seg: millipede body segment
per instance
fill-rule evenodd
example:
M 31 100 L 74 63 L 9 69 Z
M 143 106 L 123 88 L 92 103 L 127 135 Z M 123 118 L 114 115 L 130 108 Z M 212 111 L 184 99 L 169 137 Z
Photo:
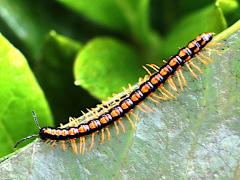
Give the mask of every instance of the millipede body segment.
M 160 68 L 156 65 L 152 64 L 148 66 L 155 70 L 153 74 L 148 70 L 149 75 L 147 75 L 139 82 L 139 86 L 130 92 L 116 104 L 105 112 L 98 115 L 86 122 L 79 123 L 76 127 L 60 128 L 46 127 L 40 128 L 39 137 L 43 140 L 52 140 L 56 141 L 63 140 L 75 140 L 76 138 L 80 138 L 80 142 L 84 141 L 81 138 L 85 137 L 86 135 L 93 134 L 100 131 L 106 129 L 109 133 L 108 129 L 107 129 L 109 125 L 114 124 L 119 120 L 125 115 L 129 118 L 128 113 L 132 111 L 136 106 L 140 106 L 144 100 L 148 97 L 154 98 L 153 94 L 157 89 L 166 97 L 155 96 L 160 99 L 172 96 L 170 92 L 163 87 L 165 82 L 167 81 L 172 89 L 176 89 L 176 85 L 172 80 L 173 75 L 176 73 L 177 75 L 178 83 L 182 90 L 186 80 L 181 72 L 181 67 L 186 64 L 193 76 L 196 75 L 190 67 L 190 65 L 198 70 L 200 69 L 190 61 L 193 57 L 199 53 L 212 39 L 214 33 L 203 33 L 190 42 L 189 42 L 187 46 L 179 50 L 177 54 L 169 59 L 165 65 Z M 205 60 L 201 59 L 204 64 Z M 102 138 L 104 139 L 104 134 Z

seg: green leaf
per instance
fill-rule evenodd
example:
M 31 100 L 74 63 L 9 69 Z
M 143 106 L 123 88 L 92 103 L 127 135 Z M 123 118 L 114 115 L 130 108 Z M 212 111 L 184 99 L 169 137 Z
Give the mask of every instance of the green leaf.
M 75 84 L 80 86 L 84 88 L 90 92 L 94 96 L 100 99 L 105 99 L 110 96 L 114 93 L 121 91 L 123 86 L 127 87 L 128 83 L 136 82 L 138 78 L 142 73 L 140 58 L 137 54 L 135 50 L 119 41 L 109 38 L 96 38 L 89 42 L 80 52 L 76 59 L 76 62 L 74 68 L 75 80 Z
M 149 0 L 114 0 L 116 1 L 102 0 L 97 1 L 91 0 L 87 1 L 69 0 L 57 0 L 62 3 L 66 6 L 72 9 L 78 13 L 99 24 L 126 34 L 132 37 L 142 46 L 150 49 L 154 48 L 158 49 L 161 42 L 160 39 L 156 33 L 152 29 L 150 26 L 149 9 Z
M 87 152 L 83 155 L 76 155 L 69 150 L 64 153 L 59 146 L 51 149 L 49 144 L 37 141 L 4 160 L 2 159 L 0 171 L 0 178 L 20 179 L 26 177 L 34 179 L 42 179 L 46 177 L 50 179 L 58 177 L 64 179 L 138 179 L 239 179 L 240 145 L 240 125 L 239 121 L 240 113 L 239 105 L 240 87 L 240 53 L 239 49 L 240 43 L 240 20 L 228 31 L 224 32 L 220 37 L 216 37 L 216 40 L 223 39 L 223 45 L 220 51 L 211 50 L 213 51 L 203 52 L 206 56 L 210 56 L 214 61 L 207 68 L 199 81 L 190 81 L 190 73 L 185 72 L 186 77 L 189 79 L 188 86 L 183 93 L 181 93 L 177 100 L 168 101 L 160 103 L 159 105 L 147 100 L 146 103 L 157 112 L 146 113 L 136 110 L 135 113 L 137 113 L 141 120 L 137 125 L 136 133 L 132 130 L 124 117 L 122 121 L 127 129 L 127 133 L 122 133 L 118 136 L 114 135 L 114 126 L 110 126 L 112 140 L 102 145 L 99 144 L 99 135 L 95 143 L 95 147 L 92 152 Z M 223 53 L 218 56 L 218 52 Z M 196 58 L 192 60 L 198 62 Z
M 87 1 L 67 0 L 57 0 L 66 6 L 76 11 L 77 13 L 82 14 L 97 23 L 104 25 L 111 28 L 125 31 L 129 29 L 130 28 L 126 18 L 123 13 L 121 8 L 120 7 L 121 2 L 119 1 L 109 1 L 105 0 L 97 1 Z M 125 3 L 125 1 L 122 2 Z M 128 12 L 131 13 L 131 12 L 132 11 Z
M 175 47 L 183 47 L 188 41 L 196 36 L 196 34 L 199 34 L 203 32 L 213 32 L 218 33 L 220 32 L 227 27 L 226 22 L 221 10 L 218 6 L 214 5 L 211 5 L 198 11 L 196 11 L 192 14 L 187 16 L 181 20 L 178 24 L 174 26 L 173 30 L 169 33 L 166 39 L 164 46 L 166 47 L 166 51 L 164 51 L 164 57 L 168 57 L 174 53 L 175 51 Z
M 35 124 L 31 114 L 31 110 L 35 110 L 39 116 L 40 122 L 41 125 L 46 124 L 52 124 L 52 120 L 49 108 L 45 99 L 44 95 L 29 67 L 25 59 L 21 53 L 16 49 L 0 34 L 0 88 L 1 86 L 0 93 L 0 157 L 14 151 L 13 147 L 17 140 L 33 133 L 37 131 L 38 129 Z
M 55 124 L 66 123 L 68 120 L 69 115 L 74 116 L 78 116 L 79 110 L 87 106 L 94 105 L 91 102 L 92 98 L 88 95 L 82 90 L 78 87 L 74 86 L 73 67 L 74 61 L 77 54 L 81 49 L 82 47 L 81 43 L 79 42 L 56 33 L 55 31 L 51 31 L 46 41 L 43 46 L 43 49 L 41 53 L 41 58 L 35 68 L 36 74 L 40 84 L 46 94 L 48 100 L 56 120 Z M 81 102 L 79 106 L 80 101 L 85 102 L 90 102 L 85 104 Z
M 43 38 L 44 35 L 47 31 L 46 26 L 43 22 L 41 17 L 36 14 L 36 9 L 34 8 L 29 8 L 30 3 L 26 1 L 1 0 L 0 5 L 0 16 L 1 18 L 13 32 L 15 36 L 19 38 L 20 41 L 24 43 L 25 48 L 31 50 L 34 56 L 37 56 L 44 39 Z
M 82 31 L 80 33 L 78 27 L 80 26 L 76 22 L 81 22 L 81 20 L 72 13 L 61 6 L 60 6 L 55 2 L 46 0 L 38 1 L 20 0 L 22 1 L 8 0 L 0 0 L 0 23 L 1 27 L 0 31 L 6 36 L 10 38 L 12 42 L 18 46 L 26 55 L 30 57 L 29 62 L 31 60 L 35 60 L 34 62 L 39 59 L 42 46 L 45 41 L 45 37 L 52 28 L 64 34 L 70 34 L 68 35 L 84 38 L 89 34 L 89 29 L 81 28 Z M 86 32 L 87 30 L 88 34 Z
M 239 8 L 239 5 L 237 0 L 217 0 L 216 3 L 219 7 L 220 6 L 223 11 L 224 14 L 227 14 L 232 12 Z

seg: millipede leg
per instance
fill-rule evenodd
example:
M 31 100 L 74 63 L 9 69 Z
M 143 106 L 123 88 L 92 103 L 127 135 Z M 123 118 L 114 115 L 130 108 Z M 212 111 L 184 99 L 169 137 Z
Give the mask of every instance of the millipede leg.
M 105 128 L 107 132 L 107 136 L 109 142 L 110 141 L 111 135 L 108 127 Z
M 155 112 L 155 110 L 154 110 L 143 102 L 141 103 L 148 111 Z
M 191 61 L 189 61 L 189 64 L 193 67 L 200 73 L 202 74 L 203 72 L 200 68 Z
M 98 118 L 99 116 L 95 113 L 94 112 L 94 111 L 87 108 L 87 110 L 94 118 Z
M 166 93 L 162 91 L 160 87 L 158 89 L 160 93 L 166 97 L 165 100 L 169 99 L 173 99 L 171 97 L 166 94 Z M 159 95 L 159 97 L 160 97 L 160 96 Z
M 89 151 L 91 151 L 94 145 L 94 139 L 95 133 L 92 133 L 91 143 L 89 147 Z
M 56 140 L 51 140 L 50 143 L 50 144 L 53 149 L 56 145 Z
M 185 63 L 189 71 L 190 71 L 194 78 L 195 77 L 197 79 L 199 79 L 197 75 L 195 73 L 191 68 L 192 67 L 190 67 L 188 62 Z
M 121 122 L 121 119 L 119 119 L 118 122 L 120 125 L 122 129 L 123 133 L 125 133 L 126 132 L 124 124 Z
M 136 126 L 135 125 L 128 114 L 126 114 L 126 116 L 131 125 L 133 129 L 136 129 Z
M 51 143 L 50 139 L 48 139 L 43 142 L 47 143 Z
M 150 64 L 153 66 L 158 70 L 161 68 L 155 64 Z
M 210 63 L 206 61 L 207 60 L 202 59 L 200 55 L 197 54 L 195 55 L 198 60 L 201 60 L 199 61 L 205 65 L 208 65 Z
M 159 103 L 159 101 L 151 97 L 152 95 L 153 97 L 152 93 L 148 98 L 152 101 L 156 103 Z
M 162 89 L 169 95 L 173 98 L 176 98 L 176 96 L 175 96 L 163 86 L 159 87 Z
M 153 75 L 152 74 L 149 69 L 145 66 L 142 66 L 146 71 L 149 75 Z
M 80 139 L 79 149 L 81 155 L 82 153 L 82 145 L 83 147 L 82 137 L 78 138 Z
M 146 74 L 143 79 L 143 81 L 147 81 L 149 78 L 148 74 L 147 76 Z
M 183 92 L 183 85 L 178 71 L 176 71 L 177 79 L 178 79 L 178 83 L 180 87 L 180 88 Z
M 160 68 L 156 65 L 154 64 L 145 64 L 148 66 L 153 69 L 153 70 L 157 72 Z
M 82 154 L 84 154 L 85 150 L 85 137 L 82 137 L 82 145 L 83 143 L 82 148 Z
M 140 122 L 140 120 L 138 116 L 133 112 L 133 111 L 132 109 L 129 113 L 134 116 L 134 117 L 136 120 L 136 121 Z
M 144 108 L 143 110 L 143 106 L 142 108 L 140 103 L 138 106 L 137 104 L 137 108 L 141 110 L 142 112 L 147 113 L 147 112 Z
M 186 86 L 187 86 L 187 82 L 184 76 L 181 68 L 179 68 L 178 71 L 180 75 L 180 77 L 181 77 L 183 81 L 183 85 Z
M 114 125 L 116 130 L 116 135 L 120 134 L 119 133 L 119 129 L 116 121 L 114 121 Z
M 215 46 L 213 47 L 218 46 L 224 46 L 224 43 L 218 42 L 212 42 L 208 44 L 207 47 L 208 47 Z
M 77 149 L 76 140 L 74 139 L 70 139 L 70 141 L 72 148 L 73 152 L 77 154 Z
M 162 97 L 158 95 L 157 95 L 154 93 L 152 93 L 152 96 L 156 97 L 156 98 L 164 101 L 167 100 L 166 97 Z
M 168 77 L 168 82 L 171 88 L 175 91 L 177 91 L 177 88 L 174 82 L 173 83 L 173 79 L 170 77 L 169 79 Z
M 204 59 L 208 61 L 210 63 L 214 61 L 209 57 L 201 53 L 199 53 L 198 56 L 200 56 Z
M 64 152 L 65 150 L 66 152 L 67 147 L 66 149 L 66 145 L 65 141 L 61 141 L 61 146 Z
M 101 130 L 101 140 L 100 144 L 103 144 L 104 142 L 105 136 L 104 132 L 104 128 L 102 129 Z
M 206 47 L 204 48 L 209 51 L 213 51 L 217 53 L 218 55 L 222 55 L 221 51 L 219 50 L 214 49 Z

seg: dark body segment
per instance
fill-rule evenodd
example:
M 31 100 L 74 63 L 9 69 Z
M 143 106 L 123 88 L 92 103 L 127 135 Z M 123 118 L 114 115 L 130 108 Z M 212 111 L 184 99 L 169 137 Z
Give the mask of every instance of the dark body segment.
M 64 140 L 77 138 L 91 134 L 100 130 L 118 120 L 122 117 L 127 113 L 133 109 L 159 87 L 164 84 L 166 80 L 174 74 L 177 70 L 179 68 L 192 58 L 206 46 L 208 42 L 212 41 L 213 33 L 203 33 L 190 42 L 188 44 L 185 48 L 180 49 L 178 53 L 174 56 L 169 59 L 167 63 L 160 68 L 159 71 L 151 75 L 148 80 L 144 82 L 127 97 L 120 101 L 119 104 L 113 107 L 106 113 L 95 119 L 90 120 L 86 123 L 82 123 L 75 127 L 63 129 L 57 128 L 47 127 L 41 128 L 39 134 L 41 139 L 46 140 L 48 139 L 53 140 Z

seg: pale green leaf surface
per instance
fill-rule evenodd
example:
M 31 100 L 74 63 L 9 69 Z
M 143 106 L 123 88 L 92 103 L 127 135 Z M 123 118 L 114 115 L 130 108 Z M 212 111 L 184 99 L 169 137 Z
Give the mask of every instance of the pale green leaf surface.
M 23 178 L 41 179 L 45 177 L 59 179 L 83 179 L 87 178 L 96 179 L 116 178 L 125 179 L 231 179 L 238 179 L 239 172 L 240 152 L 240 110 L 239 106 L 240 100 L 240 53 L 239 49 L 240 43 L 240 25 L 239 22 L 235 24 L 235 32 L 226 38 L 229 34 L 225 35 L 222 54 L 220 55 L 213 51 L 203 52 L 215 61 L 207 68 L 199 81 L 192 81 L 189 73 L 185 73 L 188 80 L 188 86 L 185 90 L 177 99 L 158 104 L 152 103 L 149 99 L 146 103 L 157 112 L 151 113 L 144 113 L 140 111 L 136 111 L 141 120 L 137 125 L 136 131 L 130 130 L 126 118 L 122 118 L 127 128 L 126 134 L 122 133 L 117 137 L 113 134 L 114 129 L 111 127 L 112 139 L 109 143 L 106 141 L 104 145 L 99 145 L 99 139 L 96 141 L 94 150 L 83 155 L 74 155 L 70 150 L 63 152 L 58 146 L 54 149 L 50 148 L 49 145 L 38 141 L 32 144 L 2 161 L 0 171 L 0 178 Z
M 47 124 L 52 124 L 50 111 L 48 105 L 46 101 L 43 93 L 29 67 L 26 60 L 20 52 L 14 47 L 1 35 L 0 36 L 0 92 L 0 157 L 14 151 L 13 147 L 17 140 L 26 136 L 36 131 L 37 129 L 32 117 L 31 112 L 33 110 L 39 112 L 39 117 L 44 119 Z

